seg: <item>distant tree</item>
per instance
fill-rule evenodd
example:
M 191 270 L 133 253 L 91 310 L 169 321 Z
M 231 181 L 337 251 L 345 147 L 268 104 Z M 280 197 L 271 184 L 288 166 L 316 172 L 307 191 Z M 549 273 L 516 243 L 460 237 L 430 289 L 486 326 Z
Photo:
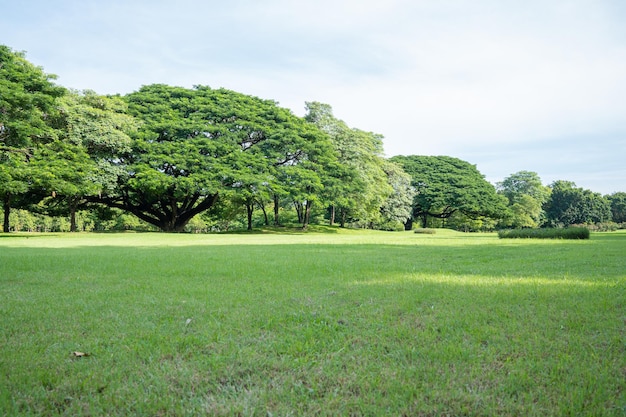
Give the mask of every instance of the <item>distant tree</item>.
M 583 192 L 584 196 L 584 211 L 586 219 L 586 223 L 600 223 L 612 221 L 611 206 L 609 200 L 605 198 L 602 194 L 585 189 Z
M 507 197 L 511 215 L 508 221 L 508 226 L 519 227 L 537 227 L 542 223 L 544 215 L 543 210 L 543 204 L 547 201 L 550 191 L 548 187 L 543 186 L 540 178 L 537 173 L 528 171 L 520 171 L 509 176 L 495 185 L 498 193 Z
M 496 193 L 494 186 L 488 182 L 475 166 L 456 158 L 445 156 L 413 156 L 396 156 L 390 159 L 401 166 L 412 178 L 412 185 L 416 191 L 416 195 L 414 199 L 412 217 L 407 224 L 407 228 L 411 227 L 412 221 L 420 219 L 423 227 L 427 227 L 429 217 L 446 219 L 458 211 L 471 219 L 488 218 L 501 218 L 506 212 L 506 199 Z
M 54 128 L 55 100 L 66 92 L 63 88 L 55 85 L 52 81 L 55 77 L 46 73 L 26 60 L 24 53 L 14 52 L 8 46 L 0 45 L 0 195 L 4 212 L 3 231 L 7 233 L 10 229 L 10 214 L 13 202 L 21 195 L 25 195 L 31 186 L 32 171 L 28 164 L 34 153 L 37 146 L 53 139 L 57 135 Z
M 606 196 L 606 198 L 610 203 L 611 210 L 612 216 L 612 220 L 618 223 L 626 223 L 626 192 L 617 192 L 610 195 Z
M 551 193 L 550 197 L 544 206 L 546 213 L 548 224 L 554 226 L 565 226 L 573 224 L 597 223 L 611 221 L 611 209 L 609 201 L 600 194 L 592 192 L 588 190 L 577 187 L 575 182 L 559 180 L 551 183 Z

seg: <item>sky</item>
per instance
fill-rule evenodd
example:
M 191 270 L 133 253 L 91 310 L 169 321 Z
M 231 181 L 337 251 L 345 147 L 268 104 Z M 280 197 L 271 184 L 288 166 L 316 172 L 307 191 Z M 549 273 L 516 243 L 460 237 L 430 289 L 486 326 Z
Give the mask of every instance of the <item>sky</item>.
M 26 53 L 27 60 L 58 76 L 56 83 L 69 88 L 93 90 L 101 94 L 127 94 L 153 82 L 186 87 L 198 85 L 229 89 L 271 100 L 303 117 L 307 100 L 331 104 L 335 116 L 353 128 L 383 134 L 385 155 L 449 155 L 472 163 L 493 184 L 518 171 L 535 171 L 546 186 L 557 180 L 573 181 L 579 187 L 606 194 L 626 189 L 626 0 L 273 0 L 0 0 L 0 43 Z

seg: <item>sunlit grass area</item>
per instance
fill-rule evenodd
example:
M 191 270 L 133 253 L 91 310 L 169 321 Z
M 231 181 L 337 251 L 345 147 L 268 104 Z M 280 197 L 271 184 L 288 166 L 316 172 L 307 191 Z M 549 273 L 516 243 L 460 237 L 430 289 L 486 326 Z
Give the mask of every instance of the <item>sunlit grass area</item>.
M 496 234 L 464 234 L 439 230 L 433 235 L 346 230 L 322 228 L 306 233 L 288 230 L 249 234 L 197 235 L 145 233 L 34 235 L 0 235 L 0 415 L 450 415 L 573 415 L 618 416 L 626 414 L 626 233 L 593 234 L 588 241 L 499 240 Z M 84 352 L 89 356 L 75 357 L 71 352 Z

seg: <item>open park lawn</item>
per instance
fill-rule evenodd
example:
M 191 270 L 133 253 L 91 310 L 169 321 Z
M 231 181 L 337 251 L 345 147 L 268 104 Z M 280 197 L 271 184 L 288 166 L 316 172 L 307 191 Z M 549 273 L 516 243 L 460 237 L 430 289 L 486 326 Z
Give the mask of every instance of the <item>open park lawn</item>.
M 496 234 L 463 234 L 439 229 L 434 235 L 321 228 L 304 234 L 294 231 L 204 235 L 147 233 L 91 234 L 0 234 L 0 416 L 196 416 L 200 415 L 283 416 L 329 415 L 408 416 L 626 416 L 626 232 L 595 233 L 586 241 L 546 240 L 499 240 Z

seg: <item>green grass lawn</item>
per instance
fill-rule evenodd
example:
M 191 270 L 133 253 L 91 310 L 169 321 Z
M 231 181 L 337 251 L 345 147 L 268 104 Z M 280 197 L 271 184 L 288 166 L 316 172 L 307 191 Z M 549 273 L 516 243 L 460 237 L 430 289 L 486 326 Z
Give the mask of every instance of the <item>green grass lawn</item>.
M 626 232 L 594 234 L 587 241 L 499 240 L 496 234 L 464 234 L 439 230 L 433 235 L 323 229 L 313 233 L 295 232 L 215 235 L 147 234 L 0 235 L 0 415 L 183 416 L 212 415 L 321 415 L 626 416 Z M 74 350 L 90 354 L 84 358 L 73 357 Z

